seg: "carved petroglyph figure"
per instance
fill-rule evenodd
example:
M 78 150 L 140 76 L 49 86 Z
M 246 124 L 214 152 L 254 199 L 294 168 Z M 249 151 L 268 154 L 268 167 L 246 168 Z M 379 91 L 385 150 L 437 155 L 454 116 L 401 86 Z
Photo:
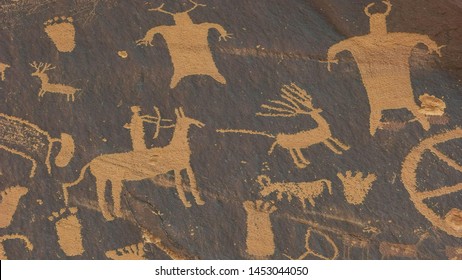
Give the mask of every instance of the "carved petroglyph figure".
M 358 172 L 354 175 L 352 171 L 346 171 L 345 175 L 340 173 L 336 176 L 342 181 L 344 187 L 344 191 L 345 197 L 348 203 L 355 205 L 359 205 L 363 203 L 365 198 L 372 187 L 373 183 L 375 182 L 377 178 L 375 174 L 369 174 L 365 177 L 362 172 Z
M 114 250 L 108 251 L 105 254 L 107 258 L 114 260 L 146 260 L 144 248 L 145 243 L 138 243 Z
M 13 235 L 8 235 L 0 236 L 0 260 L 7 260 L 8 258 L 4 248 L 3 243 L 8 240 L 19 240 L 25 243 L 25 248 L 30 252 L 34 249 L 33 245 L 27 237 L 22 235 L 16 234 L 11 234 Z
M 61 133 L 61 139 L 53 138 L 46 132 L 41 129 L 37 126 L 21 119 L 5 115 L 0 113 L 0 148 L 10 153 L 21 156 L 23 158 L 31 161 L 32 165 L 30 173 L 30 178 L 34 177 L 36 172 L 37 162 L 44 162 L 50 175 L 51 173 L 51 164 L 50 160 L 52 149 L 55 143 L 59 143 L 62 146 L 54 161 L 58 167 L 66 167 L 73 157 L 74 151 L 74 143 L 72 138 L 69 134 Z
M 43 97 L 45 93 L 49 92 L 50 93 L 56 93 L 67 96 L 67 101 L 75 101 L 75 96 L 76 92 L 82 90 L 67 85 L 61 84 L 55 84 L 49 83 L 49 77 L 45 72 L 56 68 L 50 64 L 46 63 L 40 63 L 34 62 L 30 64 L 36 71 L 30 75 L 36 77 L 38 77 L 41 81 L 41 88 L 38 94 L 39 98 Z
M 309 256 L 313 256 L 324 260 L 332 260 L 337 259 L 339 255 L 339 251 L 337 246 L 330 236 L 318 230 L 310 228 L 307 232 L 305 236 L 305 246 L 306 252 L 297 258 L 295 260 L 303 260 Z M 318 252 L 312 248 L 311 243 L 310 241 L 313 235 L 313 233 L 324 239 L 329 246 L 332 251 L 332 255 L 331 256 L 327 256 L 322 253 Z M 292 260 L 294 260 L 294 259 L 287 255 L 284 255 L 287 257 Z M 314 239 L 319 241 L 319 238 Z
M 191 167 L 191 151 L 188 138 L 188 134 L 191 126 L 204 127 L 204 124 L 194 119 L 185 116 L 183 108 L 175 110 L 177 118 L 175 128 L 171 142 L 165 147 L 158 147 L 137 151 L 133 151 L 125 153 L 101 155 L 95 158 L 83 168 L 78 179 L 74 182 L 62 185 L 66 204 L 68 203 L 68 191 L 67 189 L 78 184 L 84 179 L 86 171 L 89 169 L 91 173 L 96 179 L 97 196 L 100 208 L 105 219 L 110 220 L 114 219 L 109 210 L 105 196 L 106 184 L 110 182 L 112 189 L 112 193 L 114 204 L 114 214 L 118 217 L 122 217 L 121 204 L 122 187 L 124 182 L 129 181 L 138 181 L 152 178 L 173 171 L 175 176 L 176 188 L 181 201 L 187 207 L 192 207 L 191 203 L 186 199 L 185 192 L 183 188 L 181 171 L 186 170 L 190 183 L 191 191 L 198 205 L 206 204 L 201 198 L 198 190 L 194 173 Z
M 13 219 L 13 217 L 16 212 L 20 199 L 28 193 L 28 189 L 24 187 L 20 186 L 13 186 L 15 187 L 10 187 L 0 193 L 1 198 L 0 207 L 0 228 L 4 228 L 8 227 L 11 223 Z
M 442 100 L 434 96 L 427 94 L 425 94 L 421 96 L 420 95 L 419 99 L 421 103 L 421 107 L 420 112 L 428 116 L 443 116 L 445 112 L 446 106 L 445 102 Z
M 82 238 L 82 226 L 77 216 L 78 208 L 65 208 L 58 212 L 54 212 L 49 218 L 50 221 L 55 222 L 55 227 L 58 238 L 58 242 L 60 246 L 64 253 L 68 256 L 78 256 L 83 254 L 84 250 Z
M 156 111 L 156 116 L 144 115 L 140 115 L 141 109 L 139 106 L 132 106 L 131 110 L 133 114 L 131 118 L 130 123 L 125 125 L 124 128 L 130 129 L 130 134 L 132 142 L 133 151 L 147 150 L 145 139 L 145 123 L 150 123 L 155 125 L 156 127 L 153 139 L 156 139 L 159 135 L 161 128 L 170 128 L 175 127 L 172 125 L 168 126 L 162 125 L 161 121 L 172 122 L 171 120 L 161 118 L 160 112 L 158 108 L 154 107 L 155 113 Z
M 75 41 L 75 28 L 73 22 L 73 17 L 68 17 L 62 16 L 60 17 L 55 17 L 49 20 L 44 23 L 45 31 L 49 37 L 53 42 L 58 50 L 58 51 L 63 52 L 72 52 L 76 46 Z
M 312 103 L 312 99 L 305 90 L 292 83 L 293 84 L 283 86 L 282 90 L 281 100 L 270 100 L 271 105 L 262 105 L 262 109 L 270 112 L 262 112 L 258 113 L 259 116 L 280 117 L 292 117 L 298 115 L 308 115 L 315 120 L 318 126 L 314 129 L 303 131 L 293 134 L 284 134 L 272 135 L 265 132 L 258 132 L 246 130 L 217 130 L 221 133 L 236 133 L 258 135 L 265 136 L 276 140 L 270 149 L 269 154 L 273 153 L 274 149 L 278 146 L 288 150 L 295 164 L 299 168 L 306 168 L 310 163 L 302 153 L 301 149 L 305 149 L 317 144 L 323 144 L 336 154 L 341 154 L 350 148 L 339 140 L 333 137 L 328 122 L 321 116 L 322 110 L 314 107 Z
M 410 198 L 417 210 L 422 214 L 435 226 L 449 234 L 462 239 L 462 210 L 455 208 L 451 210 L 443 217 L 435 212 L 426 202 L 427 200 L 462 192 L 462 182 L 452 186 L 446 186 L 431 190 L 425 191 L 419 190 L 417 183 L 417 170 L 423 158 L 424 154 L 429 153 L 436 157 L 441 162 L 458 172 L 462 172 L 462 164 L 451 158 L 440 151 L 437 146 L 453 140 L 462 139 L 462 129 L 459 128 L 431 137 L 421 142 L 417 147 L 413 148 L 404 161 L 402 167 L 401 175 L 403 183 L 410 195 Z
M 315 206 L 315 199 L 322 195 L 322 194 L 326 188 L 332 196 L 332 183 L 328 180 L 319 180 L 314 182 L 292 183 L 288 183 L 284 182 L 280 183 L 272 183 L 269 177 L 265 176 L 259 176 L 258 181 L 262 188 L 260 193 L 263 197 L 267 197 L 273 193 L 277 193 L 277 198 L 280 202 L 283 198 L 285 194 L 290 203 L 294 197 L 299 199 L 302 203 L 304 210 L 306 207 L 305 200 L 307 200 L 311 206 Z
M 247 253 L 252 256 L 263 259 L 270 257 L 274 254 L 275 248 L 274 235 L 270 218 L 270 215 L 278 209 L 271 203 L 259 200 L 257 201 L 246 201 L 243 205 L 247 215 L 247 235 L 246 239 L 247 249 Z
M 405 109 L 410 110 L 426 131 L 430 128 L 430 123 L 417 105 L 414 96 L 411 80 L 409 61 L 412 51 L 416 45 L 423 44 L 427 46 L 431 52 L 435 52 L 441 56 L 441 48 L 432 40 L 427 36 L 418 34 L 406 33 L 390 33 L 387 29 L 387 16 L 390 14 L 392 6 L 390 1 L 383 1 L 387 6 L 387 11 L 384 13 L 379 13 L 371 14 L 369 10 L 375 3 L 370 4 L 365 8 L 365 12 L 370 18 L 370 34 L 351 38 L 343 41 L 331 47 L 328 52 L 328 67 L 330 72 L 332 63 L 338 63 L 336 59 L 337 54 L 346 51 L 351 52 L 357 63 L 368 95 L 371 110 L 370 119 L 370 134 L 375 136 L 376 130 L 380 127 L 382 116 L 382 112 L 386 110 Z
M 9 67 L 10 69 L 10 65 L 6 64 L 0 63 L 0 80 L 3 81 L 4 81 L 6 77 L 5 76 L 5 72 Z
M 199 6 L 207 6 L 202 4 L 198 4 L 191 0 L 190 1 L 195 6 L 185 12 L 177 13 L 169 12 L 163 9 L 164 4 L 157 8 L 148 10 L 165 13 L 173 16 L 175 23 L 173 26 L 161 26 L 155 27 L 149 30 L 144 38 L 137 41 L 138 45 L 152 46 L 152 42 L 156 34 L 160 34 L 165 40 L 168 46 L 174 69 L 174 74 L 171 81 L 170 87 L 174 89 L 184 77 L 195 75 L 207 75 L 213 78 L 221 84 L 226 84 L 226 80 L 219 72 L 215 64 L 208 42 L 208 34 L 211 29 L 216 29 L 220 34 L 219 40 L 226 40 L 232 36 L 219 24 L 207 23 L 195 24 L 190 17 L 189 13 Z

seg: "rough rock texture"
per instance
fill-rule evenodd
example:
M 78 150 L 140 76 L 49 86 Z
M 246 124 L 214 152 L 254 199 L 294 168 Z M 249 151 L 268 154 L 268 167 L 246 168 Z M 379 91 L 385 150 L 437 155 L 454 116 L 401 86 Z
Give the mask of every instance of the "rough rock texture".
M 462 123 L 462 0 L 391 0 L 391 11 L 386 18 L 387 3 L 378 1 L 368 9 L 369 18 L 363 10 L 372 0 L 198 1 L 199 6 L 188 14 L 170 15 L 195 7 L 191 1 L 165 1 L 164 12 L 147 10 L 159 8 L 163 1 L 69 0 L 0 0 L 0 69 L 5 80 L 0 81 L 0 257 L 11 259 L 280 259 L 294 258 L 315 259 L 456 259 L 462 257 L 462 130 L 458 129 Z M 349 45 L 328 62 L 328 51 L 334 44 L 370 32 L 370 17 L 378 33 L 384 21 L 389 33 L 407 33 L 398 39 L 379 36 Z M 371 116 L 382 106 L 385 110 L 376 132 L 371 132 Z M 87 164 L 91 163 L 78 184 L 70 186 Z M 149 37 L 150 28 L 177 24 L 177 28 L 159 28 Z M 410 85 L 406 74 L 410 68 Z

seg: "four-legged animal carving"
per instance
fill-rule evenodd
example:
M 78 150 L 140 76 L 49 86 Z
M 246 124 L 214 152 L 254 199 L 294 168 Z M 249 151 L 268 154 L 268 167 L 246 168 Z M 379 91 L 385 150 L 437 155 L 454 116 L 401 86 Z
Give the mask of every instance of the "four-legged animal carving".
M 105 196 L 106 184 L 110 181 L 112 188 L 112 192 L 114 204 L 114 212 L 115 216 L 121 217 L 121 196 L 123 183 L 129 181 L 138 181 L 153 178 L 159 175 L 174 171 L 176 186 L 180 199 L 186 207 L 191 207 L 191 203 L 186 198 L 182 182 L 181 171 L 186 170 L 190 182 L 191 190 L 197 204 L 202 206 L 205 202 L 201 198 L 196 183 L 195 176 L 190 164 L 190 160 L 191 152 L 188 139 L 188 133 L 192 125 L 202 128 L 205 125 L 199 121 L 185 116 L 182 108 L 175 110 L 177 120 L 173 137 L 169 145 L 161 148 L 154 148 L 138 151 L 134 151 L 123 153 L 102 155 L 95 158 L 83 168 L 78 179 L 74 182 L 68 184 L 64 184 L 63 187 L 66 205 L 68 202 L 68 188 L 79 184 L 84 178 L 86 172 L 88 168 L 96 179 L 96 186 L 99 205 L 103 215 L 106 220 L 113 220 L 114 216 L 110 214 Z

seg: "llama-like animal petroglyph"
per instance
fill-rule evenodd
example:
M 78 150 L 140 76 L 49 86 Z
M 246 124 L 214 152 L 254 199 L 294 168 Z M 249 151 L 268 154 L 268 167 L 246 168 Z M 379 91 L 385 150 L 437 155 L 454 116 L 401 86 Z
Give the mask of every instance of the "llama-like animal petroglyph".
M 0 236 L 0 260 L 7 260 L 8 258 L 7 254 L 3 245 L 4 242 L 8 240 L 19 240 L 23 242 L 24 242 L 26 250 L 27 249 L 31 253 L 34 247 L 33 245 L 27 237 L 23 235 L 15 234 L 11 234 L 13 235 L 8 235 Z
M 45 63 L 40 63 L 34 62 L 30 64 L 36 71 L 30 76 L 37 77 L 41 80 L 41 88 L 38 94 L 39 98 L 43 97 L 45 93 L 49 92 L 50 93 L 56 93 L 67 96 L 67 101 L 75 101 L 75 94 L 81 90 L 68 85 L 60 84 L 54 84 L 49 82 L 49 78 L 46 72 L 50 70 L 55 69 L 51 64 Z
M 337 246 L 330 236 L 316 229 L 310 228 L 307 232 L 305 236 L 305 246 L 306 252 L 294 260 L 303 260 L 309 256 L 313 256 L 325 260 L 333 260 L 337 259 L 339 255 L 339 251 Z M 313 233 L 319 236 L 315 240 L 320 240 L 320 237 L 325 240 L 328 245 L 332 251 L 331 256 L 326 256 L 324 252 L 318 252 L 314 249 L 312 247 L 310 240 L 312 239 Z M 285 256 L 292 260 L 295 259 L 285 254 Z
M 358 65 L 363 82 L 368 94 L 371 111 L 370 118 L 370 134 L 374 135 L 381 124 L 382 112 L 386 110 L 406 109 L 412 112 L 416 119 L 426 131 L 431 127 L 429 122 L 416 103 L 411 81 L 409 60 L 413 49 L 420 44 L 426 45 L 431 52 L 435 52 L 441 56 L 441 48 L 432 40 L 428 36 L 410 33 L 390 33 L 387 29 L 387 17 L 390 13 L 392 8 L 390 1 L 382 1 L 387 7 L 387 12 L 371 14 L 369 9 L 376 4 L 372 3 L 365 8 L 365 13 L 370 17 L 370 34 L 351 38 L 334 45 L 328 50 L 328 69 L 331 70 L 331 63 L 339 63 L 335 56 L 344 51 L 351 52 Z
M 377 178 L 375 174 L 369 174 L 365 177 L 362 172 L 358 172 L 354 175 L 352 171 L 346 171 L 345 175 L 340 173 L 336 176 L 342 181 L 344 187 L 344 191 L 345 197 L 348 203 L 355 205 L 359 205 L 363 203 L 365 198 L 372 187 L 374 182 Z
M 326 188 L 332 196 L 332 185 L 331 181 L 327 180 L 319 180 L 314 182 L 292 183 L 283 182 L 281 183 L 272 183 L 269 177 L 265 176 L 258 176 L 258 183 L 261 185 L 262 189 L 260 193 L 263 197 L 267 197 L 273 193 L 277 193 L 277 199 L 282 200 L 284 196 L 287 196 L 288 201 L 291 202 L 294 197 L 299 199 L 302 203 L 304 210 L 306 207 L 306 199 L 310 204 L 311 206 L 315 207 L 315 199 L 321 196 Z
M 83 254 L 85 250 L 84 250 L 82 238 L 82 226 L 80 221 L 77 216 L 78 210 L 77 208 L 65 208 L 57 212 L 53 212 L 49 219 L 50 221 L 55 222 L 55 227 L 56 233 L 58 237 L 58 242 L 60 247 L 67 256 L 79 256 Z
M 437 158 L 439 162 L 444 164 L 454 170 L 462 173 L 462 164 L 448 156 L 439 150 L 438 146 L 451 141 L 456 141 L 462 138 L 462 129 L 458 128 L 447 132 L 433 136 L 424 140 L 408 154 L 402 166 L 401 176 L 403 183 L 410 195 L 410 198 L 417 210 L 423 215 L 435 226 L 449 234 L 462 239 L 462 209 L 453 208 L 442 217 L 440 214 L 433 210 L 431 206 L 427 203 L 431 202 L 432 198 L 455 195 L 462 192 L 462 183 L 458 183 L 452 186 L 445 186 L 430 190 L 424 191 L 418 186 L 417 171 L 425 154 L 430 154 Z
M 188 176 L 192 193 L 197 204 L 201 205 L 205 204 L 200 195 L 197 185 L 194 173 L 191 167 L 191 151 L 188 137 L 189 131 L 192 126 L 196 126 L 200 128 L 204 127 L 203 123 L 197 120 L 185 116 L 183 108 L 175 109 L 177 119 L 172 139 L 168 145 L 164 147 L 158 147 L 123 153 L 102 155 L 95 158 L 83 168 L 78 179 L 74 182 L 62 185 L 66 204 L 68 203 L 68 188 L 77 185 L 84 179 L 86 171 L 90 170 L 91 174 L 96 178 L 96 185 L 98 201 L 102 213 L 105 219 L 109 221 L 114 219 L 114 216 L 110 213 L 105 196 L 106 184 L 109 182 L 112 188 L 112 194 L 114 205 L 114 214 L 118 217 L 122 217 L 121 204 L 121 199 L 123 183 L 127 181 L 138 181 L 152 178 L 173 171 L 175 176 L 176 188 L 181 201 L 187 207 L 192 207 L 191 203 L 186 199 L 185 192 L 183 188 L 181 171 L 185 170 Z
M 232 36 L 221 25 L 212 23 L 203 23 L 197 24 L 193 23 L 189 13 L 198 7 L 206 5 L 196 3 L 191 0 L 190 1 L 194 6 L 190 9 L 184 12 L 174 13 L 163 10 L 164 4 L 157 8 L 148 10 L 160 12 L 173 16 L 176 25 L 168 26 L 161 26 L 155 27 L 149 30 L 144 38 L 137 41 L 138 45 L 152 46 L 152 42 L 156 34 L 160 34 L 165 40 L 168 46 L 174 69 L 174 73 L 171 82 L 170 87 L 174 89 L 184 77 L 195 75 L 207 75 L 213 78 L 218 82 L 222 84 L 226 84 L 226 80 L 220 73 L 217 68 L 210 49 L 208 41 L 208 34 L 211 29 L 216 29 L 220 34 L 219 40 L 226 40 Z
M 270 215 L 278 209 L 271 203 L 258 200 L 256 201 L 246 201 L 243 205 L 247 215 L 247 233 L 246 242 L 247 248 L 246 250 L 248 254 L 254 257 L 264 259 L 273 255 L 275 251 L 275 246 L 274 235 Z
M 317 127 L 313 129 L 299 132 L 294 134 L 280 134 L 274 135 L 264 132 L 259 132 L 247 130 L 233 130 L 227 129 L 217 130 L 221 133 L 235 133 L 257 135 L 265 136 L 276 140 L 270 149 L 268 154 L 272 154 L 276 147 L 279 146 L 284 149 L 288 150 L 295 164 L 299 168 L 306 168 L 310 163 L 303 154 L 301 149 L 306 149 L 317 144 L 323 144 L 336 154 L 340 154 L 351 148 L 334 137 L 333 137 L 328 123 L 321 114 L 323 110 L 313 106 L 311 96 L 304 90 L 293 83 L 292 84 L 283 86 L 282 90 L 281 100 L 270 100 L 271 105 L 262 105 L 262 109 L 270 112 L 256 113 L 260 116 L 273 117 L 291 117 L 299 115 L 308 115 L 316 121 Z
M 75 48 L 76 45 L 75 40 L 75 28 L 73 23 L 74 21 L 72 17 L 60 16 L 62 17 L 55 17 L 49 20 L 44 23 L 45 31 L 56 47 L 60 52 L 72 52 Z
M 8 152 L 19 156 L 30 161 L 33 164 L 30 172 L 30 179 L 36 175 L 37 162 L 42 162 L 46 165 L 48 173 L 51 173 L 51 155 L 53 146 L 57 143 L 61 145 L 61 149 L 53 162 L 59 167 L 67 167 L 74 154 L 74 143 L 73 139 L 69 134 L 61 133 L 61 139 L 53 138 L 45 131 L 39 128 L 39 127 L 24 120 L 6 115 L 0 113 L 0 148 Z
M 144 248 L 145 244 L 143 243 L 138 243 L 114 250 L 108 251 L 105 254 L 107 258 L 114 260 L 146 260 Z
M 0 206 L 0 228 L 5 228 L 9 226 L 13 220 L 13 217 L 16 212 L 20 199 L 28 193 L 28 189 L 24 187 L 20 186 L 13 186 L 15 187 L 10 187 L 0 192 L 1 199 Z
M 0 80 L 3 81 L 6 79 L 5 73 L 8 68 L 10 68 L 10 65 L 2 63 L 0 63 Z

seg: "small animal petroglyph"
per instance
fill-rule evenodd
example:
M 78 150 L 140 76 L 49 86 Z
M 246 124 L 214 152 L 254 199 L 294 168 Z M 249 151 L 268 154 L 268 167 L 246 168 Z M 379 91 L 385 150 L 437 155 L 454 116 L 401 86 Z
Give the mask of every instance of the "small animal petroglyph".
M 281 89 L 282 93 L 281 97 L 284 101 L 276 100 L 270 100 L 271 105 L 262 105 L 262 109 L 269 110 L 269 112 L 263 113 L 258 113 L 259 116 L 282 117 L 292 117 L 298 115 L 308 115 L 315 120 L 318 126 L 314 129 L 303 131 L 293 134 L 284 134 L 272 135 L 265 132 L 258 132 L 246 130 L 217 130 L 221 133 L 238 133 L 265 136 L 276 140 L 270 149 L 268 154 L 272 154 L 275 148 L 279 146 L 289 151 L 295 165 L 299 168 L 306 168 L 310 163 L 302 153 L 301 149 L 306 149 L 317 144 L 323 144 L 336 154 L 341 154 L 345 151 L 351 148 L 334 137 L 333 138 L 328 122 L 321 116 L 322 110 L 314 107 L 312 103 L 312 99 L 305 90 L 292 83 L 291 85 L 286 85 Z
M 185 192 L 183 188 L 181 171 L 186 170 L 190 183 L 192 193 L 198 205 L 204 205 L 205 203 L 200 196 L 196 181 L 195 176 L 190 164 L 191 156 L 191 151 L 189 143 L 188 134 L 190 129 L 193 125 L 201 128 L 205 126 L 202 122 L 185 116 L 183 109 L 181 108 L 175 110 L 177 119 L 172 139 L 169 145 L 160 148 L 158 147 L 124 153 L 102 155 L 95 158 L 82 169 L 79 178 L 74 182 L 62 185 L 66 204 L 68 203 L 68 188 L 77 185 L 84 179 L 86 171 L 89 169 L 91 173 L 96 179 L 96 183 L 97 195 L 100 208 L 105 219 L 109 221 L 115 218 L 109 211 L 105 196 L 106 184 L 110 181 L 112 188 L 112 194 L 114 205 L 114 214 L 118 217 L 122 217 L 121 204 L 121 199 L 123 183 L 127 181 L 138 181 L 152 178 L 169 172 L 174 171 L 176 186 L 180 199 L 186 207 L 192 207 L 191 203 L 186 199 Z
M 138 243 L 114 250 L 108 251 L 105 254 L 107 258 L 114 260 L 146 260 L 144 248 L 145 243 Z
M 370 9 L 375 3 L 369 4 L 365 9 L 365 13 L 370 19 L 370 34 L 351 38 L 336 44 L 328 50 L 328 69 L 331 70 L 331 63 L 339 63 L 335 56 L 344 51 L 348 51 L 352 53 L 358 65 L 363 82 L 368 94 L 371 111 L 370 120 L 370 134 L 374 136 L 381 123 L 382 112 L 386 110 L 406 109 L 410 111 L 420 123 L 425 130 L 429 130 L 430 124 L 425 115 L 416 104 L 412 87 L 409 62 L 412 51 L 416 45 L 423 44 L 429 48 L 430 52 L 434 52 L 441 56 L 441 48 L 427 36 L 418 34 L 406 33 L 390 33 L 387 29 L 387 18 L 391 11 L 393 5 L 388 1 L 382 1 L 387 7 L 387 12 L 371 14 Z
M 79 256 L 84 253 L 84 249 L 82 239 L 82 226 L 77 216 L 78 208 L 65 208 L 58 212 L 54 212 L 49 218 L 50 221 L 55 222 L 55 226 L 56 232 L 58 236 L 58 242 L 60 246 L 64 253 L 68 256 Z
M 314 182 L 292 183 L 272 183 L 269 177 L 265 176 L 259 176 L 258 181 L 262 188 L 260 193 L 263 197 L 267 197 L 273 193 L 277 193 L 277 199 L 282 200 L 284 195 L 286 195 L 289 202 L 291 202 L 294 197 L 299 199 L 302 203 L 304 210 L 306 206 L 305 202 L 307 199 L 311 206 L 315 206 L 315 199 L 322 195 L 322 194 L 327 187 L 328 193 L 332 195 L 332 185 L 331 181 L 327 180 L 319 180 Z
M 199 6 L 203 7 L 207 5 L 197 3 L 191 0 L 190 2 L 195 5 L 190 9 L 184 12 L 174 13 L 163 10 L 164 4 L 157 8 L 148 10 L 160 12 L 173 16 L 176 25 L 168 26 L 161 26 L 155 27 L 149 30 L 144 38 L 137 41 L 137 45 L 153 46 L 152 43 L 156 34 L 160 34 L 165 40 L 168 46 L 174 69 L 174 74 L 171 81 L 170 87 L 174 89 L 184 77 L 195 75 L 207 75 L 213 78 L 218 82 L 222 84 L 226 84 L 226 80 L 219 72 L 215 64 L 208 42 L 208 34 L 211 29 L 216 29 L 220 34 L 219 40 L 226 40 L 232 36 L 219 24 L 207 23 L 195 24 L 188 14 Z
M 55 17 L 49 20 L 44 23 L 45 31 L 56 47 L 60 52 L 72 52 L 76 46 L 75 41 L 75 33 L 76 35 L 75 28 L 73 22 L 74 21 L 72 17 L 60 16 L 62 17 Z
M 443 116 L 445 112 L 446 107 L 446 103 L 442 100 L 434 96 L 427 94 L 425 94 L 421 96 L 420 95 L 419 99 L 421 103 L 421 107 L 420 112 L 428 116 Z
M 24 187 L 20 186 L 13 186 L 15 187 L 10 187 L 0 193 L 1 198 L 0 207 L 0 228 L 4 228 L 8 227 L 11 223 L 13 219 L 13 217 L 16 212 L 20 199 L 28 193 L 28 189 Z
M 247 235 L 246 239 L 247 251 L 248 254 L 257 258 L 267 258 L 273 255 L 275 251 L 275 246 L 274 235 L 270 218 L 270 215 L 278 209 L 271 203 L 259 200 L 257 201 L 248 201 L 244 202 L 243 206 L 247 214 Z
M 11 67 L 9 66 L 11 65 L 0 63 L 0 80 L 3 81 L 6 79 L 5 74 L 6 70 Z
M 358 205 L 363 203 L 365 198 L 372 187 L 377 178 L 375 174 L 369 174 L 365 177 L 362 172 L 358 172 L 354 175 L 352 171 L 347 171 L 344 176 L 342 173 L 337 174 L 338 178 L 342 181 L 344 187 L 344 191 L 345 197 L 349 204 Z
M 309 256 L 313 256 L 319 258 L 323 260 L 333 260 L 337 259 L 339 255 L 339 251 L 337 246 L 330 236 L 318 230 L 312 229 L 308 229 L 306 234 L 305 237 L 305 246 L 306 252 L 304 253 L 299 257 L 295 259 L 291 258 L 290 256 L 286 255 L 285 256 L 292 260 L 303 260 Z M 320 237 L 326 241 L 326 243 L 330 248 L 332 250 L 332 254 L 331 256 L 327 256 L 323 253 L 317 252 L 312 247 L 310 243 L 313 233 L 318 236 L 315 240 L 319 242 L 320 238 L 319 237 Z
M 50 175 L 51 173 L 51 163 L 50 161 L 52 149 L 55 143 L 59 143 L 61 146 L 60 150 L 54 161 L 58 167 L 67 167 L 74 154 L 74 141 L 70 135 L 63 133 L 61 135 L 61 139 L 53 138 L 46 132 L 39 128 L 39 127 L 24 120 L 6 115 L 0 113 L 0 149 L 19 156 L 32 162 L 32 167 L 30 173 L 30 178 L 35 176 L 37 166 L 37 162 L 44 162 Z
M 8 235 L 0 236 L 0 260 L 7 260 L 8 258 L 4 248 L 3 243 L 8 240 L 19 240 L 23 242 L 24 242 L 26 250 L 27 249 L 31 253 L 34 247 L 33 245 L 27 237 L 22 235 L 16 234 L 11 234 L 13 235 Z
M 81 90 L 67 85 L 61 84 L 55 84 L 49 83 L 49 77 L 45 72 L 56 68 L 50 64 L 46 63 L 40 63 L 34 62 L 30 64 L 36 71 L 30 75 L 36 77 L 38 77 L 41 81 L 41 88 L 38 94 L 39 98 L 43 97 L 45 93 L 49 92 L 50 93 L 56 93 L 67 96 L 67 101 L 75 101 L 75 94 Z

